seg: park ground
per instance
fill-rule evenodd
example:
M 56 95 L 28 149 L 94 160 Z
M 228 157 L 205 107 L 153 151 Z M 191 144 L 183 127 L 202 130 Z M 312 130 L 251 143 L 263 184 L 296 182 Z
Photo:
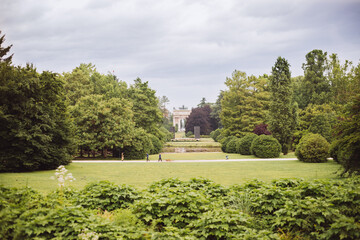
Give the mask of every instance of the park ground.
M 301 178 L 309 180 L 316 179 L 330 179 L 339 178 L 335 171 L 339 170 L 339 165 L 331 160 L 325 163 L 304 163 L 297 160 L 283 161 L 285 160 L 262 161 L 258 159 L 243 161 L 190 161 L 176 161 L 171 153 L 168 157 L 174 159 L 170 161 L 157 162 L 157 155 L 150 156 L 151 162 L 105 162 L 74 162 L 65 167 L 77 179 L 67 185 L 81 190 L 87 183 L 103 180 L 107 180 L 116 184 L 123 184 L 130 185 L 139 189 L 144 189 L 152 183 L 165 178 L 177 178 L 184 180 L 201 177 L 209 179 L 219 184 L 226 186 L 240 184 L 253 179 L 258 179 L 266 182 L 270 182 L 274 179 L 285 178 Z M 55 174 L 55 170 L 42 171 L 23 173 L 0 173 L 0 184 L 9 187 L 23 187 L 28 186 L 41 192 L 47 193 L 57 189 L 57 181 L 49 179 Z M 176 154 L 180 158 L 192 158 L 197 155 L 197 159 L 209 159 L 209 155 L 216 153 Z M 232 160 L 235 156 L 229 154 Z M 224 159 L 222 154 L 218 159 Z M 245 156 L 244 159 L 251 156 Z

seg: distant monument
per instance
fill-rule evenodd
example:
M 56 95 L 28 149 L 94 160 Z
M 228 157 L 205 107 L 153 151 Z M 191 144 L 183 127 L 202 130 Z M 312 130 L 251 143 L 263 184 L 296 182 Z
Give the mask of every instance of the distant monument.
M 180 132 L 184 132 L 185 130 L 185 122 L 188 116 L 190 115 L 191 111 L 192 110 L 188 110 L 183 104 L 182 108 L 181 106 L 177 111 L 174 107 L 173 112 L 173 124 L 174 128 L 177 124 L 178 128 L 179 133 Z
M 200 139 L 200 126 L 194 126 L 194 133 L 195 139 Z

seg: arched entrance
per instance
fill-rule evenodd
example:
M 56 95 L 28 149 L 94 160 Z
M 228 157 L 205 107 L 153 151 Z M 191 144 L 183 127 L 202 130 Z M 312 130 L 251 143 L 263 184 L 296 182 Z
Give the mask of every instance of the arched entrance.
M 177 109 L 179 110 L 173 109 L 173 125 L 175 128 L 177 124 L 178 127 L 178 131 L 182 132 L 185 131 L 185 122 L 186 118 L 190 115 L 191 111 L 183 107 L 184 108 Z

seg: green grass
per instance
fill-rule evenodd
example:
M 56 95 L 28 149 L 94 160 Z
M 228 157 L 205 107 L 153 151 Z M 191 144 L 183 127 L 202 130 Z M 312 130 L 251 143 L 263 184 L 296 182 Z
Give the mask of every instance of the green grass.
M 217 142 L 204 142 L 201 141 L 197 142 L 168 142 L 164 144 L 164 147 L 221 147 L 221 144 Z
M 167 159 L 172 160 L 209 160 L 226 159 L 226 155 L 230 159 L 256 159 L 257 157 L 253 155 L 252 155 L 230 154 L 221 152 L 196 152 L 192 153 L 164 153 L 162 154 L 162 158 L 163 160 Z M 293 152 L 286 155 L 285 156 L 281 154 L 279 158 L 295 158 L 295 154 Z M 148 158 L 151 160 L 156 160 L 158 159 L 158 155 L 152 155 Z
M 128 184 L 140 189 L 146 188 L 151 183 L 165 178 L 176 177 L 182 180 L 186 180 L 196 177 L 205 177 L 225 186 L 240 184 L 255 178 L 268 182 L 274 179 L 283 178 L 291 178 L 295 177 L 309 179 L 338 178 L 334 172 L 339 169 L 339 165 L 332 161 L 325 163 L 305 163 L 298 161 L 280 161 L 238 162 L 180 162 L 163 162 L 159 163 L 154 161 L 149 163 L 128 163 L 124 162 L 116 163 L 73 163 L 66 167 L 73 175 L 77 180 L 70 185 L 81 190 L 89 182 L 104 180 L 108 180 L 117 184 Z M 0 184 L 9 187 L 18 187 L 29 186 L 42 192 L 49 192 L 57 188 L 56 181 L 49 178 L 54 175 L 55 171 L 42 171 L 26 173 L 0 173 Z

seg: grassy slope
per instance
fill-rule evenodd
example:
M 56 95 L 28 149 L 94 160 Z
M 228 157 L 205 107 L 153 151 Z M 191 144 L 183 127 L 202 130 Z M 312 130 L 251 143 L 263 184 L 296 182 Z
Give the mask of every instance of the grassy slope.
M 274 179 L 281 178 L 298 177 L 306 179 L 329 178 L 336 178 L 335 172 L 340 166 L 332 161 L 325 163 L 304 163 L 297 161 L 273 161 L 269 162 L 225 162 L 187 163 L 165 162 L 159 163 L 155 162 L 149 163 L 73 163 L 66 167 L 75 177 L 76 181 L 72 183 L 72 187 L 81 188 L 91 181 L 108 180 L 117 184 L 127 184 L 139 188 L 144 188 L 153 182 L 165 178 L 176 177 L 185 180 L 195 177 L 204 177 L 226 186 L 237 184 L 256 178 L 268 182 Z M 0 174 L 0 184 L 9 187 L 14 187 L 29 186 L 42 192 L 48 192 L 56 189 L 56 181 L 49 178 L 54 175 L 54 171 L 38 171 L 40 172 L 22 173 L 4 173 Z

